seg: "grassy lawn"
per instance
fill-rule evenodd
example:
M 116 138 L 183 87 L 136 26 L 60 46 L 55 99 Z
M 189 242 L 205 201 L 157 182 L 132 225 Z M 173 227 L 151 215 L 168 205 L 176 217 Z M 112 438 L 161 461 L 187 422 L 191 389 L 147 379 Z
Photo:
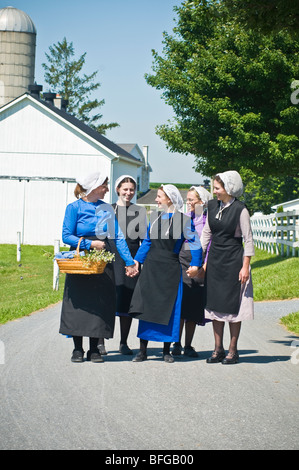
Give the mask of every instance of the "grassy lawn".
M 52 287 L 53 279 L 53 262 L 44 254 L 53 252 L 53 246 L 39 246 L 23 245 L 21 263 L 16 262 L 16 245 L 0 245 L 0 273 L 1 277 L 0 290 L 0 324 L 24 316 L 62 300 L 65 275 L 60 273 L 59 291 L 53 291 Z M 284 258 L 256 249 L 256 255 L 251 262 L 255 301 L 276 300 L 299 298 L 298 274 L 299 270 L 299 258 Z M 283 320 L 286 327 L 299 335 L 299 312 L 294 312 Z
M 53 262 L 49 258 L 45 257 L 45 252 L 53 253 L 53 246 L 39 246 L 23 245 L 21 253 L 21 263 L 17 262 L 16 253 L 17 255 L 16 245 L 0 245 L 0 274 L 1 278 L 0 291 L 0 324 L 29 314 L 40 309 L 56 303 L 62 299 L 64 281 L 65 275 L 60 273 L 59 287 L 59 291 L 53 291 L 52 287 L 53 283 Z

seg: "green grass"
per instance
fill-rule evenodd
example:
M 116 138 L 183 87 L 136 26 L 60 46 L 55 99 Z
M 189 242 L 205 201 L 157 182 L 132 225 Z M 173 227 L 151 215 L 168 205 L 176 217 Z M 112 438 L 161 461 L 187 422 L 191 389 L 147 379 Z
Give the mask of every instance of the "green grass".
M 53 279 L 53 262 L 44 254 L 53 252 L 53 246 L 40 246 L 22 245 L 22 258 L 19 264 L 16 259 L 16 245 L 0 245 L 0 274 L 1 278 L 0 289 L 0 324 L 24 316 L 58 302 L 62 299 L 65 275 L 60 273 L 59 291 L 53 291 L 52 287 Z M 251 262 L 255 301 L 276 300 L 299 298 L 298 274 L 299 270 L 299 258 L 284 258 L 256 249 L 256 255 Z M 299 335 L 299 322 L 298 313 L 292 313 L 289 319 L 284 317 L 284 324 L 289 321 L 290 327 Z
M 295 298 L 299 298 L 299 285 L 298 281 L 299 267 L 299 257 L 283 257 L 270 254 L 263 250 L 255 249 L 256 255 L 252 258 L 251 263 L 252 275 L 254 291 L 254 301 L 279 300 Z
M 299 311 L 297 312 L 293 312 L 286 316 L 281 318 L 281 322 L 287 329 L 287 330 L 296 334 L 299 335 Z
M 53 253 L 53 246 L 39 246 L 23 245 L 21 253 L 21 262 L 17 263 L 17 255 L 16 245 L 0 245 L 0 274 L 1 278 L 0 289 L 0 324 L 29 314 L 40 309 L 56 303 L 62 299 L 64 281 L 65 275 L 60 273 L 59 287 L 59 291 L 53 291 L 52 287 L 53 281 L 53 261 L 45 256 L 45 252 Z

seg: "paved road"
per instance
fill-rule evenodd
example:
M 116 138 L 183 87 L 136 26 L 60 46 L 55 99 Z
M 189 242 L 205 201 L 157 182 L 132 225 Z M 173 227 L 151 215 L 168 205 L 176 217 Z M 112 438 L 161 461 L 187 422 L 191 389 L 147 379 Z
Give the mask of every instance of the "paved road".
M 255 304 L 255 320 L 243 323 L 239 346 L 241 362 L 237 365 L 205 364 L 213 348 L 212 325 L 197 328 L 194 345 L 200 354 L 198 359 L 179 358 L 172 365 L 162 362 L 160 343 L 149 343 L 149 360 L 143 363 L 133 363 L 130 358 L 118 354 L 119 330 L 117 321 L 114 339 L 107 341 L 108 356 L 103 364 L 85 362 L 81 364 L 71 363 L 72 341 L 58 334 L 60 304 L 19 320 L 0 326 L 0 345 L 5 346 L 5 357 L 0 366 L 0 449 L 23 450 L 91 449 L 107 450 L 158 450 L 193 451 L 203 449 L 270 449 L 298 449 L 299 409 L 299 355 L 291 344 L 299 339 L 279 325 L 279 318 L 285 314 L 299 310 L 299 300 Z M 137 321 L 134 320 L 130 344 L 137 352 L 139 343 L 136 337 Z M 226 328 L 226 345 L 228 337 Z

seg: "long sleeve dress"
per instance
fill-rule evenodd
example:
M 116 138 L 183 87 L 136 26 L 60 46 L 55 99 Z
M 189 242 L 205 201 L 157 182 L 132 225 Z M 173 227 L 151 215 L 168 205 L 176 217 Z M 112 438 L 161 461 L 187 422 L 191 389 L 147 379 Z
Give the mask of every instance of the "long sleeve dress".
M 189 239 L 192 256 L 190 265 L 200 267 L 202 262 L 202 251 L 199 239 L 191 219 L 182 213 L 163 213 L 155 218 L 152 217 L 153 223 L 149 225 L 147 236 L 136 254 L 135 259 L 144 265 L 135 288 L 130 307 L 130 313 L 139 319 L 138 331 L 137 336 L 142 339 L 161 342 L 170 342 L 179 340 L 181 302 L 183 290 L 182 271 L 179 260 L 179 253 L 185 239 Z
M 61 312 L 60 333 L 71 336 L 82 336 L 98 338 L 112 338 L 114 330 L 116 302 L 116 296 L 114 275 L 112 263 L 108 263 L 103 274 L 94 274 L 90 275 L 80 274 L 66 274 L 64 293 Z M 110 251 L 110 238 L 114 238 L 116 246 L 126 266 L 133 265 L 134 261 L 131 255 L 123 235 L 119 227 L 112 207 L 100 200 L 94 203 L 80 199 L 67 206 L 63 224 L 62 236 L 63 242 L 69 245 L 71 250 L 76 249 L 80 237 L 84 237 L 80 245 L 80 250 L 90 250 L 92 240 L 99 239 L 105 241 L 105 248 Z
M 120 206 L 115 203 L 112 204 L 119 226 L 123 233 L 131 255 L 134 258 L 143 240 L 146 236 L 147 230 L 146 208 L 131 203 L 129 206 Z M 116 315 L 121 316 L 128 315 L 130 304 L 134 289 L 138 279 L 138 275 L 132 278 L 125 275 L 125 262 L 116 248 L 115 243 L 111 251 L 115 254 L 115 262 L 113 263 L 116 287 Z
M 205 291 L 206 297 L 205 318 L 213 320 L 235 322 L 254 318 L 253 290 L 251 273 L 248 281 L 241 285 L 238 276 L 243 264 L 243 256 L 254 256 L 254 246 L 249 213 L 245 205 L 235 198 L 227 204 L 221 207 L 220 202 L 216 200 L 208 201 L 208 217 L 201 236 L 201 241 L 204 253 L 210 241 L 211 242 L 208 259 L 205 280 Z

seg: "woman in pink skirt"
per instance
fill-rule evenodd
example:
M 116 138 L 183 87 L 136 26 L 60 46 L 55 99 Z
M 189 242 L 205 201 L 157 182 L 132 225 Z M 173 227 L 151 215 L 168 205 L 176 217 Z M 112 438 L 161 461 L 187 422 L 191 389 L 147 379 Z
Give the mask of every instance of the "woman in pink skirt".
M 206 269 L 205 284 L 206 301 L 205 306 L 205 318 L 213 321 L 213 327 L 215 342 L 215 348 L 211 357 L 207 359 L 208 363 L 222 362 L 222 364 L 236 364 L 239 360 L 237 346 L 242 320 L 253 319 L 253 290 L 250 269 L 250 260 L 254 253 L 254 247 L 249 213 L 245 205 L 237 199 L 243 193 L 243 186 L 241 176 L 235 171 L 228 171 L 216 175 L 214 179 L 214 194 L 218 197 L 208 202 L 208 217 L 202 233 L 201 242 L 204 253 L 211 239 L 211 243 Z M 224 322 L 229 322 L 230 332 L 230 343 L 227 356 L 223 346 Z

